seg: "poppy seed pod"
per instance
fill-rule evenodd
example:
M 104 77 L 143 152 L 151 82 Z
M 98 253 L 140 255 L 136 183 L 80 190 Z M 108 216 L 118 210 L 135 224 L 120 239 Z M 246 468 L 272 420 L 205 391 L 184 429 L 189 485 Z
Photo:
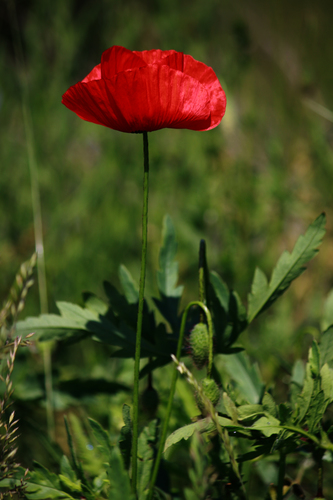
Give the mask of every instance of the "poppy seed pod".
M 194 327 L 190 334 L 189 341 L 191 350 L 191 354 L 193 361 L 198 369 L 202 369 L 208 362 L 209 356 L 209 335 L 208 330 L 206 324 L 202 323 L 197 323 Z
M 148 132 L 166 128 L 190 129 L 200 131 L 208 130 L 217 126 L 224 115 L 226 106 L 226 97 L 217 77 L 211 68 L 187 55 L 173 50 L 163 50 L 132 51 L 120 46 L 113 46 L 102 54 L 101 62 L 81 81 L 69 88 L 62 97 L 62 103 L 84 120 L 105 126 L 123 132 Z

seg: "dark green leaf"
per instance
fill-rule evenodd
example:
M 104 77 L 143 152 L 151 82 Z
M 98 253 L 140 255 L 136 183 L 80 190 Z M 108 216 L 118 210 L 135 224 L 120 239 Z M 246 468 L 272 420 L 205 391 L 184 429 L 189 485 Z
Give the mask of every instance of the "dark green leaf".
M 123 458 L 124 464 L 125 469 L 128 470 L 130 465 L 131 454 L 132 442 L 132 426 L 130 414 L 130 407 L 124 403 L 123 407 L 122 412 L 124 423 L 125 424 L 121 429 L 118 444 Z

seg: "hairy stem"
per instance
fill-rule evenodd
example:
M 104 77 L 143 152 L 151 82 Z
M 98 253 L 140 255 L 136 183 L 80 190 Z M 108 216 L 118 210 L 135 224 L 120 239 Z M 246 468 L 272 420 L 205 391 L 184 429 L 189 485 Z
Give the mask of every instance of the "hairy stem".
M 141 268 L 139 294 L 138 313 L 136 339 L 134 371 L 133 405 L 133 430 L 132 453 L 132 489 L 135 494 L 136 492 L 137 474 L 137 460 L 138 438 L 138 419 L 139 397 L 139 376 L 140 366 L 141 340 L 143 313 L 146 267 L 147 241 L 148 211 L 148 196 L 149 174 L 149 164 L 148 141 L 148 137 L 147 132 L 143 132 L 144 169 L 143 192 L 142 234 L 142 247 Z

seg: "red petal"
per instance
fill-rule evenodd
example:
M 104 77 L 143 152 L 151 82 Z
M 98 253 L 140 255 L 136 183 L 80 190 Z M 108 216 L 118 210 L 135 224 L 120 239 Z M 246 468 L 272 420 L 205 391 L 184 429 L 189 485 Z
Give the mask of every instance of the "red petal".
M 101 79 L 101 64 L 98 64 L 98 65 L 94 67 L 92 71 L 82 80 L 82 82 L 86 82 L 94 80 L 98 80 Z
M 204 130 L 208 130 L 215 127 L 219 124 L 225 113 L 226 105 L 226 97 L 224 92 L 215 73 L 212 68 L 207 66 L 203 63 L 197 61 L 189 55 L 185 55 L 184 60 L 184 73 L 197 79 L 201 83 L 202 83 L 210 94 L 211 105 L 211 124 L 209 128 Z
M 154 50 L 138 51 L 133 51 L 133 54 L 135 54 L 148 64 L 155 64 L 161 62 L 162 59 L 171 55 L 171 54 L 178 53 L 174 50 L 165 50 L 165 51 L 158 49 L 152 49 Z
M 102 53 L 101 66 L 101 78 L 105 78 L 110 79 L 120 72 L 130 69 L 146 66 L 146 64 L 143 59 L 131 51 L 123 47 L 119 46 L 114 46 Z
M 209 96 L 203 85 L 196 80 L 180 72 L 163 65 L 150 65 L 145 67 L 119 73 L 111 80 L 96 80 L 84 84 L 80 82 L 69 89 L 63 96 L 63 102 L 67 107 L 75 112 L 83 119 L 104 125 L 117 130 L 127 132 L 133 132 L 152 131 L 167 127 L 172 128 L 186 128 L 194 130 L 204 130 L 210 128 L 210 105 Z

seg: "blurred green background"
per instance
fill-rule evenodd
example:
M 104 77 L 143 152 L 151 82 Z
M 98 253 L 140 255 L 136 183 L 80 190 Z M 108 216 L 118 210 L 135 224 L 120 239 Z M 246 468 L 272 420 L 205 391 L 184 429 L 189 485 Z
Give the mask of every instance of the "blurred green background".
M 230 288 L 236 289 L 245 303 L 256 264 L 269 274 L 284 248 L 291 250 L 297 238 L 322 211 L 326 211 L 328 233 L 319 254 L 279 303 L 242 339 L 251 354 L 260 360 L 266 382 L 270 382 L 281 367 L 290 365 L 296 355 L 305 356 L 311 339 L 308 332 L 316 334 L 324 299 L 333 284 L 333 124 L 332 3 L 324 0 L 317 2 L 306 0 L 267 2 L 262 0 L 216 1 L 115 0 L 83 1 L 7 0 L 0 3 L 0 152 L 1 166 L 0 189 L 0 266 L 1 271 L 0 298 L 4 299 L 20 263 L 30 257 L 35 246 L 26 132 L 22 112 L 22 84 L 28 91 L 41 198 L 49 308 L 55 311 L 55 300 L 80 301 L 83 289 L 102 295 L 102 281 L 106 279 L 118 283 L 118 267 L 123 262 L 137 279 L 139 274 L 142 190 L 142 136 L 113 131 L 81 120 L 61 104 L 61 97 L 68 87 L 85 77 L 99 61 L 103 51 L 114 44 L 134 50 L 157 48 L 182 51 L 213 67 L 227 95 L 227 110 L 220 126 L 208 133 L 166 129 L 150 134 L 150 194 L 147 288 L 149 294 L 156 294 L 155 276 L 163 215 L 172 215 L 179 241 L 180 282 L 186 285 L 186 299 L 196 299 L 197 257 L 200 238 L 207 239 L 209 266 L 219 272 Z M 39 314 L 38 290 L 35 284 L 23 314 Z M 24 67 L 15 50 L 20 39 L 22 43 Z

